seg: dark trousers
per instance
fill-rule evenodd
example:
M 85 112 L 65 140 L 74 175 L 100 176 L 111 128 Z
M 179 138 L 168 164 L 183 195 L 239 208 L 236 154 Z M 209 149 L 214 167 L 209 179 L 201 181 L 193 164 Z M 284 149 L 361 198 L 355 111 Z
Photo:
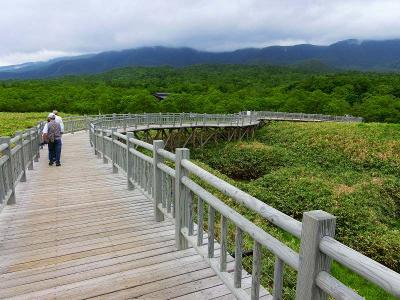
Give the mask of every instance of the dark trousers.
M 54 142 L 50 142 L 48 143 L 49 161 L 58 163 L 60 162 L 61 154 L 61 150 L 62 144 L 61 140 L 55 140 Z

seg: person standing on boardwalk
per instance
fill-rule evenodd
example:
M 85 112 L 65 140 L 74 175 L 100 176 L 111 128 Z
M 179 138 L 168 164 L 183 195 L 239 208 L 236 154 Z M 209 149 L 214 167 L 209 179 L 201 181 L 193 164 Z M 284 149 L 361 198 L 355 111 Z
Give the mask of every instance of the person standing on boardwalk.
M 61 134 L 65 133 L 64 132 L 64 126 L 62 118 L 58 115 L 58 111 L 57 110 L 53 110 L 53 114 L 55 114 L 55 120 L 59 125 L 60 123 L 61 129 Z
M 61 156 L 61 144 L 62 146 L 61 137 L 61 128 L 60 124 L 56 122 L 56 116 L 54 113 L 50 113 L 48 117 L 51 120 L 47 124 L 43 130 L 43 134 L 44 138 L 48 143 L 49 159 L 49 165 L 52 166 L 55 162 L 57 166 L 61 166 L 60 160 Z

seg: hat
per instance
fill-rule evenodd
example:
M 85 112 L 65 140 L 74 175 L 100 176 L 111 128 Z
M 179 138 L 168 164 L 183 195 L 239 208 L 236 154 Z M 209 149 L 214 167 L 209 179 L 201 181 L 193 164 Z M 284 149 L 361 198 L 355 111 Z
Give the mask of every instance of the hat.
M 55 114 L 54 113 L 50 113 L 48 116 L 48 118 L 53 119 L 55 119 Z

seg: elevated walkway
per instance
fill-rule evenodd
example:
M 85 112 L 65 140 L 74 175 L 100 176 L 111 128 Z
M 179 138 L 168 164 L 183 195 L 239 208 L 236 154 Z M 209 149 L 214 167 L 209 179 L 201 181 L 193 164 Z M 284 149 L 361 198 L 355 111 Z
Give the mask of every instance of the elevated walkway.
M 80 132 L 74 135 L 66 135 L 64 139 L 62 167 L 48 166 L 46 159 L 42 158 L 39 163 L 34 165 L 34 170 L 27 173 L 28 181 L 17 185 L 16 192 L 19 198 L 16 205 L 6 207 L 0 215 L 1 240 L 0 245 L 0 298 L 31 299 L 81 299 L 93 297 L 108 299 L 145 298 L 164 299 L 164 298 L 199 299 L 234 298 L 229 290 L 197 252 L 191 248 L 176 252 L 174 237 L 174 226 L 171 221 L 155 222 L 151 202 L 136 190 L 129 191 L 126 186 L 126 180 L 124 176 L 112 173 L 110 165 L 104 164 L 93 155 L 93 151 L 90 147 L 87 133 Z M 245 278 L 242 284 L 250 286 L 250 278 Z M 44 157 L 47 151 L 41 151 Z M 232 262 L 228 267 L 233 268 Z

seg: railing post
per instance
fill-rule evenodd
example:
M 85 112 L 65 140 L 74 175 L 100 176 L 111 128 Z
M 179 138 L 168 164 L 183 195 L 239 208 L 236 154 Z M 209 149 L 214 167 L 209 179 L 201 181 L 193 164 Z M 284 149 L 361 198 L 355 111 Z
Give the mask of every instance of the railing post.
M 129 158 L 131 158 L 130 153 L 131 146 L 130 139 L 134 138 L 133 137 L 133 133 L 132 132 L 128 132 L 126 133 L 127 139 L 126 143 L 127 147 L 126 155 L 127 173 L 127 184 L 128 190 L 133 190 L 134 188 L 134 186 L 131 181 L 132 175 L 132 163 L 133 161 Z
M 28 170 L 33 170 L 33 155 L 32 142 L 32 138 L 31 129 L 29 129 L 27 130 L 28 136 L 28 141 L 29 139 L 28 148 L 29 153 L 28 157 L 30 161 L 28 166 Z
M 39 143 L 40 145 L 40 128 L 39 130 L 36 126 L 35 130 L 34 147 L 35 154 L 34 161 L 35 162 L 39 162 L 40 154 Z
M 158 168 L 157 163 L 163 163 L 164 161 L 163 157 L 157 153 L 157 149 L 164 149 L 164 140 L 154 140 L 153 143 L 153 191 L 152 189 L 153 194 L 154 208 L 155 220 L 158 222 L 163 221 L 164 217 L 163 213 L 159 210 L 158 205 L 162 203 L 162 171 Z
M 116 150 L 115 143 L 115 135 L 114 135 L 117 129 L 114 126 L 111 131 L 111 136 L 112 140 L 111 151 L 112 169 L 113 173 L 118 173 L 118 169 L 115 164 L 116 158 L 116 153 L 115 148 Z
M 71 134 L 74 134 L 75 130 L 75 121 L 73 118 L 71 121 Z
M 106 143 L 105 145 L 106 138 L 105 140 L 106 132 L 104 128 L 103 130 L 101 130 L 102 147 L 103 159 L 103 163 L 106 164 L 108 163 L 108 159 L 106 157 Z
M 175 174 L 175 236 L 176 246 L 178 250 L 188 249 L 188 242 L 181 233 L 181 230 L 185 223 L 184 221 L 185 211 L 187 207 L 186 202 L 186 195 L 185 186 L 181 182 L 182 177 L 188 175 L 188 173 L 181 165 L 181 161 L 184 159 L 189 159 L 190 155 L 189 149 L 181 148 L 176 149 Z
M 112 115 L 112 122 L 111 127 L 116 127 L 117 126 L 116 123 L 116 115 L 114 112 Z
M 93 126 L 93 130 L 92 141 L 94 150 L 94 154 L 97 155 L 97 127 L 96 129 L 97 125 L 95 125 Z
M 321 271 L 325 271 L 329 273 L 331 264 L 331 258 L 320 251 L 319 248 L 320 241 L 322 237 L 327 236 L 334 237 L 336 218 L 332 215 L 326 212 L 319 210 L 306 212 L 303 215 L 300 251 L 300 260 L 296 290 L 296 300 L 320 300 L 327 299 L 327 295 L 315 285 L 315 279 Z
M 14 176 L 13 172 L 14 168 L 13 159 L 11 154 L 11 150 L 10 137 L 0 137 L 0 144 L 6 143 L 8 146 L 7 148 L 3 150 L 3 154 L 8 156 L 9 160 L 9 165 L 8 172 L 7 176 L 9 177 L 10 186 L 12 191 L 10 196 L 7 202 L 7 205 L 11 205 L 16 203 L 15 185 L 14 180 Z
M 23 132 L 19 131 L 15 133 L 17 134 L 19 138 L 17 144 L 20 145 L 21 149 L 21 158 L 22 172 L 22 176 L 20 180 L 20 182 L 26 182 L 26 168 L 25 170 L 26 165 L 24 153 L 24 145 Z

